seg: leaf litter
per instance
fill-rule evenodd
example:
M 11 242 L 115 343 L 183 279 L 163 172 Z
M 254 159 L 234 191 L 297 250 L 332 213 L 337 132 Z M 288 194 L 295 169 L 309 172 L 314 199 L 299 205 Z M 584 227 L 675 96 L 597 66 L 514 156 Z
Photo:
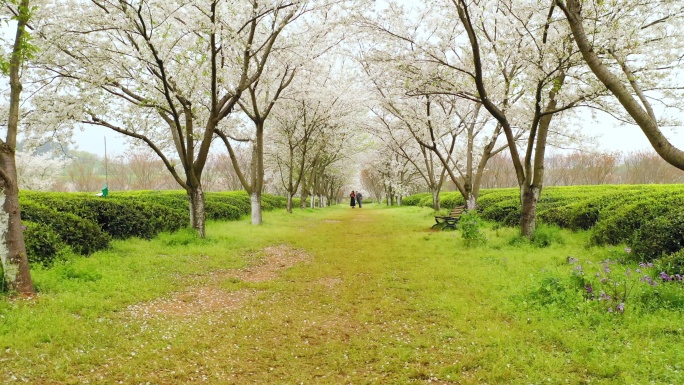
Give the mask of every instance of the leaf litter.
M 293 248 L 287 245 L 276 245 L 267 247 L 249 255 L 250 263 L 246 268 L 212 272 L 200 275 L 196 281 L 201 284 L 192 286 L 183 291 L 173 293 L 168 297 L 129 306 L 127 312 L 134 318 L 146 319 L 151 318 L 181 318 L 198 316 L 208 313 L 230 312 L 239 308 L 258 292 L 252 289 L 243 289 L 235 291 L 226 291 L 220 287 L 221 283 L 233 279 L 238 279 L 245 282 L 259 283 L 274 280 L 279 276 L 280 272 L 297 264 L 311 261 L 312 257 L 302 250 Z

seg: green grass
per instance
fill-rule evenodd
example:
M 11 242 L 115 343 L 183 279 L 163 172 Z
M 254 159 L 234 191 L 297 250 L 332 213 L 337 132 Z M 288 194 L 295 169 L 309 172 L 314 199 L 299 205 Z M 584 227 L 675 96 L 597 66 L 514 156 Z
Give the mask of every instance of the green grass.
M 264 214 L 265 224 L 254 228 L 246 221 L 208 223 L 207 239 L 197 239 L 192 232 L 167 233 L 151 241 L 131 240 L 114 242 L 111 249 L 52 268 L 32 272 L 41 296 L 32 300 L 0 299 L 0 382 L 25 381 L 35 384 L 125 383 L 236 383 L 396 384 L 411 383 L 498 384 L 599 384 L 684 383 L 684 319 L 680 308 L 629 303 L 624 314 L 609 314 L 569 289 L 572 267 L 566 263 L 570 255 L 586 264 L 619 256 L 620 248 L 585 248 L 587 234 L 545 229 L 548 241 L 541 248 L 517 240 L 515 228 L 484 229 L 489 241 L 483 245 L 466 247 L 459 232 L 431 231 L 432 211 L 418 207 L 390 208 L 369 204 L 359 211 L 342 206 L 319 210 L 296 210 L 291 216 L 279 211 Z M 127 307 L 210 283 L 210 274 L 245 267 L 259 250 L 278 243 L 305 250 L 313 259 L 280 272 L 276 280 L 252 283 L 226 277 L 217 286 L 227 293 L 250 293 L 241 307 L 191 316 L 143 319 L 130 316 Z M 659 296 L 681 296 L 682 288 L 659 288 Z

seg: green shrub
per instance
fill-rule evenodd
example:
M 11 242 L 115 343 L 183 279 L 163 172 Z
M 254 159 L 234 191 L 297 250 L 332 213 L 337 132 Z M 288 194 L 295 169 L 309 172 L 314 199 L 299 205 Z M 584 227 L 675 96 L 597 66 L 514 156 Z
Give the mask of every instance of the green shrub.
M 23 221 L 29 221 L 48 226 L 58 234 L 63 241 L 79 254 L 88 255 L 96 251 L 104 249 L 108 246 L 110 239 L 109 235 L 102 231 L 96 223 L 82 218 L 70 213 L 60 212 L 43 205 L 30 201 L 21 202 L 21 216 Z
M 667 273 L 669 275 L 684 275 L 684 250 L 680 250 L 676 252 L 664 257 L 663 257 L 653 262 L 657 272 L 658 271 Z
M 30 199 L 61 212 L 71 213 L 83 218 L 97 223 L 101 229 L 116 239 L 126 239 L 132 237 L 137 237 L 149 240 L 161 231 L 174 231 L 186 225 L 189 221 L 187 211 L 182 213 L 172 207 L 146 201 L 132 197 L 112 197 L 105 199 L 100 197 L 88 196 L 81 194 L 59 193 L 47 193 L 37 194 L 30 194 Z
M 682 249 L 684 245 L 684 212 L 680 211 L 666 213 L 665 215 L 654 218 L 642 224 L 634 233 L 629 243 L 635 256 L 644 261 L 651 261 L 664 255 L 674 253 Z
M 465 205 L 465 201 L 461 194 L 457 192 L 450 192 L 446 193 L 441 193 L 440 204 L 442 208 L 452 209 L 457 206 L 461 206 Z M 433 197 L 429 196 L 429 204 L 426 206 L 432 206 L 432 198 Z
M 501 201 L 482 210 L 482 217 L 488 220 L 499 222 L 506 226 L 515 226 L 519 225 L 521 213 L 520 203 L 518 199 L 511 199 L 507 200 Z
M 402 203 L 405 206 L 419 206 L 422 199 L 426 197 L 429 197 L 431 202 L 433 196 L 429 193 L 418 193 L 420 194 L 416 194 L 408 196 L 403 198 Z M 364 201 L 365 203 L 365 198 Z
M 156 203 L 150 202 L 136 202 L 131 204 L 134 207 L 142 213 L 142 214 L 150 223 L 153 228 L 155 235 L 163 231 L 170 232 L 174 232 L 182 228 L 188 227 L 189 223 L 189 212 L 170 207 L 166 207 Z
M 50 267 L 55 261 L 62 258 L 71 251 L 69 247 L 61 238 L 58 233 L 49 226 L 43 224 L 26 221 L 21 222 L 26 228 L 24 231 L 24 237 L 28 260 L 32 263 L 40 264 L 46 267 Z
M 238 208 L 229 204 L 218 202 L 212 202 L 211 204 L 207 204 L 205 208 L 206 214 L 207 219 L 214 220 L 237 220 L 243 215 Z
M 553 244 L 564 244 L 564 240 L 561 234 L 560 228 L 543 224 L 537 226 L 534 234 L 534 238 L 532 244 L 538 247 L 542 248 L 547 247 Z

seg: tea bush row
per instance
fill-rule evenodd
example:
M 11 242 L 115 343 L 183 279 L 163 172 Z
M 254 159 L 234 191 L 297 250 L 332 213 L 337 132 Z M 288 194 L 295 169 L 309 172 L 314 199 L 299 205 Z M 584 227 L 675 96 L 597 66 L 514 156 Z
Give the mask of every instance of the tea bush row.
M 591 230 L 590 243 L 596 245 L 607 245 L 627 244 L 633 251 L 632 255 L 635 260 L 651 261 L 662 256 L 676 252 L 684 247 L 684 185 L 601 185 L 592 186 L 548 187 L 544 189 L 538 204 L 537 211 L 539 222 L 573 230 Z M 485 219 L 509 226 L 518 226 L 521 215 L 519 190 L 515 188 L 482 190 L 478 200 L 481 216 Z M 443 208 L 463 204 L 463 199 L 458 192 L 441 193 L 440 200 Z M 418 194 L 403 199 L 406 205 L 432 206 L 431 194 Z
M 115 193 L 106 198 L 77 193 L 54 193 L 21 191 L 20 200 L 27 253 L 30 261 L 48 266 L 61 256 L 65 255 L 72 251 L 79 254 L 87 255 L 107 247 L 111 239 L 124 239 L 132 237 L 151 239 L 161 232 L 172 232 L 189 225 L 189 200 L 184 191 L 166 191 L 162 192 L 140 191 Z M 249 196 L 243 192 L 221 192 L 219 193 L 206 193 L 206 219 L 211 220 L 235 220 L 251 211 Z M 269 210 L 285 207 L 286 202 L 285 198 L 268 195 L 263 195 L 262 200 L 263 210 Z

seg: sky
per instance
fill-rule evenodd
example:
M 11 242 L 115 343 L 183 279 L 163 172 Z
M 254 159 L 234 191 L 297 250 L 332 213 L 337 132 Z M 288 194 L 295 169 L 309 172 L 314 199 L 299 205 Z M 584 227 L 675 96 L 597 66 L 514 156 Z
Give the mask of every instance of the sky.
M 639 127 L 635 125 L 624 125 L 607 116 L 599 116 L 596 120 L 590 119 L 583 119 L 578 122 L 583 133 L 590 136 L 598 136 L 597 140 L 598 150 L 605 152 L 611 152 L 615 151 L 628 152 L 647 150 L 652 151 L 652 147 Z M 124 135 L 101 127 L 85 127 L 84 131 L 75 130 L 74 137 L 78 150 L 91 152 L 103 157 L 105 152 L 104 143 L 106 137 L 108 158 L 123 154 L 127 149 Z M 684 127 L 676 131 L 668 129 L 663 130 L 670 141 L 680 149 L 684 149 Z

